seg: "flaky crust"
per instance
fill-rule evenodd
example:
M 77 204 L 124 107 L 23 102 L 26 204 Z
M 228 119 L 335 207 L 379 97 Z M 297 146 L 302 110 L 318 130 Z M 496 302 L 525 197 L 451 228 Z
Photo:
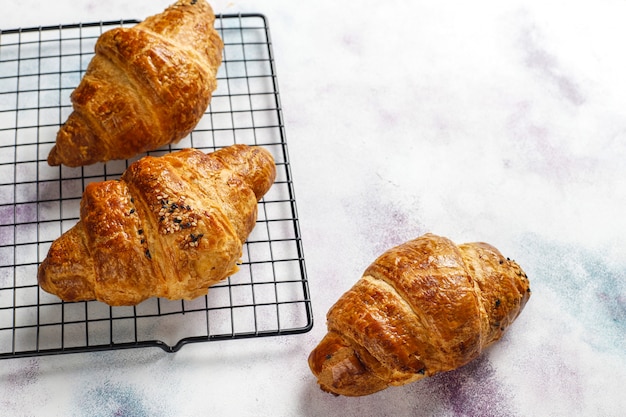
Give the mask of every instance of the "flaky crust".
M 130 165 L 119 181 L 107 181 L 87 184 L 81 201 L 80 220 L 76 225 L 52 243 L 47 256 L 39 267 L 38 279 L 40 287 L 66 301 L 99 300 L 111 305 L 133 305 L 153 296 L 175 299 L 190 299 L 207 294 L 208 287 L 236 272 L 243 244 L 256 223 L 257 202 L 272 186 L 276 173 L 273 158 L 268 151 L 260 147 L 234 145 L 209 154 L 193 149 L 186 149 L 159 157 L 145 157 Z
M 525 274 L 515 262 L 506 258 L 494 247 L 485 243 L 472 243 L 457 245 L 448 239 L 432 234 L 428 234 L 388 250 L 366 269 L 361 279 L 332 306 L 327 315 L 328 333 L 309 356 L 309 365 L 323 390 L 337 395 L 356 396 L 367 395 L 393 385 L 403 385 L 437 373 L 451 370 L 464 365 L 476 357 L 488 346 L 500 338 L 506 329 L 520 313 L 530 296 L 529 282 Z
M 207 109 L 212 93 L 217 87 L 216 75 L 222 59 L 223 43 L 213 26 L 215 15 L 206 0 L 180 0 L 160 14 L 151 17 L 131 28 L 116 28 L 103 33 L 96 42 L 95 53 L 79 85 L 71 95 L 73 111 L 58 132 L 55 145 L 49 153 L 48 162 L 51 166 L 63 164 L 74 167 L 116 159 L 127 159 L 139 154 L 180 140 L 191 132 Z

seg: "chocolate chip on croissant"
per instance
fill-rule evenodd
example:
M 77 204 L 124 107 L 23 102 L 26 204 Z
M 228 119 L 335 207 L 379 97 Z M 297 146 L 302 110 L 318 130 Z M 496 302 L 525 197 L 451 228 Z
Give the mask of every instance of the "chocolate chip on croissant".
M 403 385 L 437 373 L 451 370 L 464 365 L 476 357 L 488 346 L 497 340 L 519 314 L 530 297 L 529 282 L 526 275 L 515 262 L 506 258 L 494 247 L 485 243 L 472 243 L 457 245 L 448 239 L 432 234 L 428 234 L 388 250 L 366 269 L 361 279 L 332 306 L 327 315 L 328 333 L 309 356 L 309 364 L 322 390 L 338 395 L 353 396 L 367 395 L 394 385 Z
M 243 244 L 256 223 L 257 203 L 273 184 L 276 173 L 273 157 L 265 148 L 242 145 L 234 145 L 209 154 L 195 149 L 186 149 L 158 157 L 145 157 L 130 165 L 119 181 L 113 180 L 88 184 L 81 199 L 80 218 L 77 224 L 52 243 L 47 256 L 39 267 L 38 279 L 40 287 L 66 301 L 99 300 L 111 305 L 133 305 L 153 296 L 175 299 L 190 299 L 207 294 L 208 287 L 237 271 Z
M 213 26 L 215 17 L 211 8 L 205 0 L 180 0 L 160 14 L 150 17 L 133 27 L 112 29 L 102 34 L 96 42 L 95 53 L 80 83 L 71 95 L 73 111 L 58 132 L 55 145 L 49 153 L 48 163 L 53 166 L 62 164 L 73 167 L 116 159 L 126 159 L 180 140 L 191 132 L 205 112 L 217 86 L 216 75 L 222 59 L 223 43 Z

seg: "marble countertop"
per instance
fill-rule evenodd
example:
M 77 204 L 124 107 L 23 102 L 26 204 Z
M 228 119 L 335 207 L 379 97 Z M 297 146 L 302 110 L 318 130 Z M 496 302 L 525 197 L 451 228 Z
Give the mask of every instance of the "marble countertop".
M 153 348 L 4 360 L 0 361 L 0 407 L 3 415 L 114 416 L 486 416 L 619 416 L 626 406 L 623 388 L 626 384 L 626 162 L 626 56 L 624 52 L 626 2 L 604 0 L 596 2 L 522 1 L 427 2 L 423 1 L 299 2 L 266 0 L 258 1 L 212 1 L 216 13 L 258 12 L 267 16 L 272 38 L 314 314 L 314 329 L 301 335 L 192 344 L 172 355 Z M 530 277 L 533 295 L 525 310 L 500 342 L 464 368 L 361 398 L 334 397 L 319 390 L 306 362 L 309 353 L 325 333 L 325 314 L 338 297 L 358 279 L 365 268 L 385 249 L 429 231 L 459 242 L 487 241 L 520 263 Z M 170 1 L 59 1 L 5 0 L 0 18 L 0 29 L 143 17 L 162 11 Z

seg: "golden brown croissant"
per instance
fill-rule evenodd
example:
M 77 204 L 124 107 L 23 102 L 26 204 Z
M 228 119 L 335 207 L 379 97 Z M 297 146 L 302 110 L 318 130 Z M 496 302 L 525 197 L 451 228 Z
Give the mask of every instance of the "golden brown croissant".
M 256 222 L 258 200 L 269 190 L 275 178 L 275 165 L 271 154 L 263 148 L 243 145 L 234 145 L 209 154 L 193 149 L 186 149 L 158 157 L 147 156 L 130 165 L 119 181 L 113 180 L 88 184 L 81 200 L 80 219 L 77 224 L 52 243 L 46 258 L 39 267 L 38 278 L 40 287 L 66 301 L 97 299 L 111 305 L 133 305 L 153 296 L 175 299 L 190 299 L 207 294 L 208 287 L 236 272 L 243 244 Z
M 327 315 L 328 333 L 309 356 L 309 365 L 323 390 L 337 395 L 358 396 L 370 394 L 394 385 L 403 385 L 437 373 L 451 370 L 464 365 L 479 355 L 485 348 L 498 339 L 519 314 L 530 297 L 529 282 L 524 272 L 515 262 L 503 257 L 497 249 L 485 243 L 471 243 L 458 246 L 448 239 L 431 234 L 427 234 L 387 251 L 365 270 L 363 277 L 332 306 Z
M 127 159 L 139 154 L 180 140 L 192 131 L 206 110 L 217 84 L 216 78 L 217 70 L 221 63 L 223 43 L 213 26 L 215 15 L 206 0 L 180 0 L 160 14 L 151 17 L 131 28 L 116 28 L 102 34 L 95 45 L 95 53 L 82 80 L 71 96 L 73 111 L 56 136 L 56 144 L 49 153 L 48 162 L 51 166 L 63 164 L 74 167 L 116 159 Z

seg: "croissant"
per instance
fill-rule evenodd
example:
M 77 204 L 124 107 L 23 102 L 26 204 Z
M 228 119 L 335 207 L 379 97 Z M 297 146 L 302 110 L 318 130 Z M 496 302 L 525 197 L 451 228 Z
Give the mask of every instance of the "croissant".
M 186 149 L 158 157 L 146 156 L 130 165 L 119 180 L 89 183 L 86 187 L 80 205 L 80 219 L 77 224 L 54 241 L 38 270 L 38 281 L 41 288 L 65 301 L 99 300 L 110 305 L 134 305 L 152 296 L 174 299 L 190 299 L 207 294 L 209 286 L 237 272 L 243 244 L 255 225 L 257 214 L 257 202 L 273 184 L 276 173 L 273 156 L 265 148 L 242 145 L 234 145 L 208 154 L 196 149 Z
M 377 259 L 365 271 L 361 279 L 332 306 L 327 315 L 328 332 L 308 358 L 309 365 L 322 390 L 338 395 L 353 396 L 367 395 L 392 386 L 402 385 L 465 365 L 498 339 L 523 309 L 530 296 L 529 282 L 526 275 L 515 262 L 506 258 L 494 247 L 485 243 L 472 243 L 457 245 L 448 239 L 432 234 L 427 234 L 388 250 Z
M 62 164 L 73 167 L 116 159 L 127 159 L 144 152 L 177 142 L 191 132 L 205 112 L 217 84 L 216 75 L 222 59 L 223 43 L 213 26 L 215 15 L 206 0 L 180 0 L 160 14 L 150 17 L 131 28 L 116 28 L 103 33 L 96 42 L 95 53 L 79 85 L 71 94 L 73 111 L 57 133 L 56 142 L 48 155 L 48 164 L 54 166 Z

